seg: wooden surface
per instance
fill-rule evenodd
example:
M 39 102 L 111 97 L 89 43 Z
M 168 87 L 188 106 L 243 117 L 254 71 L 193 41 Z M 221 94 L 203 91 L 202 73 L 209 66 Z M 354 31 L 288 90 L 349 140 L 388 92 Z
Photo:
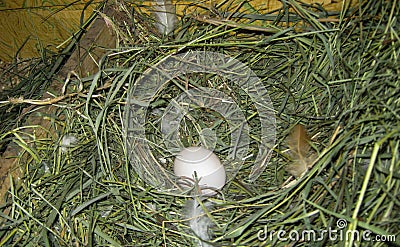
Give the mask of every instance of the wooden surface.
M 228 0 L 224 1 L 223 8 L 224 8 L 231 12 L 236 11 L 243 13 L 256 13 L 261 14 L 272 13 L 278 10 L 283 6 L 281 0 Z M 348 4 L 353 5 L 359 1 L 357 0 L 297 0 L 295 1 L 300 2 L 307 4 L 318 6 L 319 5 L 325 9 L 329 11 L 340 11 L 344 4 Z M 176 4 L 178 16 L 183 14 L 183 11 L 189 9 L 186 7 L 195 1 L 171 0 Z M 202 7 L 208 8 L 211 6 L 218 6 L 220 1 L 210 0 L 208 1 L 200 1 Z M 144 3 L 151 5 L 151 1 Z M 198 11 L 201 8 L 197 8 Z
M 44 49 L 48 49 L 54 51 L 65 41 L 69 39 L 73 34 L 79 30 L 80 18 L 85 4 L 89 0 L 81 0 L 77 2 L 70 0 L 37 1 L 33 0 L 18 0 L 14 1 L 0 0 L 0 30 L 2 31 L 0 37 L 0 60 L 5 61 L 12 61 L 16 54 L 21 58 L 39 57 Z M 277 0 L 226 0 L 224 6 L 240 6 L 231 8 L 230 11 L 267 13 L 279 9 L 283 4 Z M 205 7 L 210 9 L 214 6 L 218 5 L 220 1 L 211 0 L 193 1 L 173 0 L 177 7 L 177 12 L 178 16 L 182 16 L 188 5 L 196 5 Z M 328 10 L 335 10 L 340 11 L 343 4 L 343 0 L 303 0 L 304 3 L 315 4 L 319 4 Z M 95 0 L 85 12 L 85 18 L 89 17 L 100 0 Z M 146 6 L 152 5 L 153 1 L 138 1 L 134 4 L 142 5 L 145 12 L 147 12 Z M 69 4 L 75 2 L 71 6 L 65 7 Z M 357 0 L 345 0 L 354 2 Z M 198 10 L 202 8 L 195 8 Z M 23 47 L 19 52 L 22 45 Z
M 81 13 L 87 0 L 82 0 L 70 6 L 67 5 L 75 1 L 67 0 L 38 1 L 30 0 L 17 0 L 13 1 L 7 0 L 0 0 L 0 28 L 1 32 L 0 39 L 0 60 L 8 62 L 12 60 L 18 52 L 19 58 L 24 58 L 39 57 L 44 49 L 56 51 L 57 47 L 79 30 Z M 91 5 L 85 12 L 85 17 L 88 18 L 93 11 L 95 5 Z M 23 49 L 19 50 L 23 45 Z

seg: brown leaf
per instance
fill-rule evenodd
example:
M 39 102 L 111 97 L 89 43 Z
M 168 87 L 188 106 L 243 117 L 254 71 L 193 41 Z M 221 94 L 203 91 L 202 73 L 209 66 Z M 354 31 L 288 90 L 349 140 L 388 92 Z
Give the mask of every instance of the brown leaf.
M 288 144 L 290 151 L 290 155 L 293 161 L 291 164 L 287 165 L 285 170 L 297 178 L 301 176 L 309 167 L 312 162 L 310 158 L 310 139 L 304 126 L 299 124 L 294 127 L 292 131 L 288 137 Z

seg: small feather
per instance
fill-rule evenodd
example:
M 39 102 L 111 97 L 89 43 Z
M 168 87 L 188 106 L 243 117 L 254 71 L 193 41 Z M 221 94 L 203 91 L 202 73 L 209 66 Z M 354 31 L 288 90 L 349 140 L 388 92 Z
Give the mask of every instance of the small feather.
M 153 6 L 154 10 L 154 14 L 156 18 L 157 23 L 156 21 L 155 25 L 157 29 L 161 34 L 168 35 L 172 34 L 178 20 L 176 14 L 175 4 L 174 6 L 171 1 L 172 0 L 155 0 Z
M 306 130 L 303 125 L 297 124 L 293 129 L 288 138 L 288 144 L 290 151 L 290 155 L 293 161 L 291 164 L 286 167 L 286 171 L 297 178 L 302 176 L 310 167 L 312 163 L 312 156 L 310 156 L 310 139 L 308 135 Z
M 61 142 L 61 149 L 62 153 L 66 153 L 70 148 L 74 147 L 74 146 L 78 141 L 78 140 L 75 136 L 71 135 L 66 135 L 62 137 Z
M 195 235 L 200 239 L 198 245 L 200 247 L 207 247 L 212 246 L 204 241 L 209 241 L 211 238 L 209 231 L 213 224 L 204 211 L 203 207 L 210 208 L 212 204 L 210 203 L 205 203 L 204 202 L 202 206 L 196 199 L 192 200 L 186 200 L 185 207 L 185 216 L 189 221 L 189 225 Z

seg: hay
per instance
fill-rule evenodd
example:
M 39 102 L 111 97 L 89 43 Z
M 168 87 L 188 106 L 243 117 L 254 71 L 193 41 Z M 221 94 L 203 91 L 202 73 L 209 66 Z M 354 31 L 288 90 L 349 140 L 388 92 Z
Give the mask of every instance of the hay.
M 155 189 L 138 176 L 128 160 L 128 151 L 124 142 L 124 110 L 129 89 L 145 70 L 168 56 L 181 51 L 194 50 L 219 52 L 235 58 L 248 65 L 264 83 L 273 104 L 277 121 L 276 144 L 266 169 L 254 183 L 246 181 L 252 167 L 252 161 L 246 162 L 235 178 L 228 183 L 218 197 L 212 198 L 215 207 L 207 213 L 214 224 L 212 243 L 216 246 L 259 246 L 310 245 L 308 239 L 290 240 L 289 233 L 315 232 L 319 238 L 322 230 L 356 230 L 371 237 L 397 237 L 400 231 L 400 172 L 399 152 L 400 118 L 399 42 L 398 29 L 399 3 L 390 1 L 366 1 L 352 8 L 344 4 L 341 12 L 327 12 L 317 5 L 306 5 L 296 1 L 288 0 L 277 12 L 259 15 L 254 9 L 244 15 L 224 16 L 223 10 L 240 12 L 247 8 L 232 3 L 227 9 L 213 9 L 210 19 L 199 18 L 196 14 L 184 16 L 172 39 L 164 38 L 152 32 L 150 17 L 143 13 L 137 13 L 134 32 L 130 32 L 118 25 L 113 26 L 130 35 L 133 45 L 122 39 L 120 47 L 109 52 L 100 65 L 101 71 L 93 76 L 70 82 L 66 96 L 44 104 L 56 108 L 52 115 L 39 115 L 51 121 L 46 135 L 35 135 L 41 126 L 16 127 L 3 133 L 0 137 L 1 142 L 10 140 L 22 148 L 19 154 L 19 167 L 24 175 L 20 182 L 13 181 L 5 202 L 1 207 L 0 245 L 26 246 L 82 246 L 192 246 L 196 238 L 188 229 L 187 219 L 182 218 L 182 209 L 187 198 Z M 150 104 L 145 127 L 154 160 L 166 160 L 166 167 L 171 166 L 172 158 L 163 147 L 160 131 L 159 116 L 173 98 L 183 92 L 185 85 L 215 88 L 230 95 L 243 110 L 250 126 L 250 151 L 256 156 L 260 139 L 259 118 L 249 97 L 224 78 L 203 73 L 186 77 L 179 77 L 158 93 Z M 311 146 L 317 156 L 310 171 L 298 180 L 294 180 L 284 169 L 291 162 L 286 139 L 291 129 L 299 123 L 305 125 L 312 141 Z M 198 128 L 210 127 L 217 132 L 217 153 L 222 157 L 226 155 L 224 147 L 231 141 L 225 121 L 215 112 L 200 109 L 192 114 L 196 122 L 186 117 L 181 124 L 181 135 L 188 145 L 200 142 Z M 399 239 L 382 242 L 341 237 L 330 239 L 325 231 L 324 238 L 311 244 L 318 246 L 354 245 L 379 246 L 386 244 L 400 245 Z M 1 109 L 16 106 L 22 101 L 3 99 Z M 65 136 L 75 137 L 77 142 L 71 141 L 65 146 Z M 278 237 L 278 230 L 286 231 L 285 240 Z

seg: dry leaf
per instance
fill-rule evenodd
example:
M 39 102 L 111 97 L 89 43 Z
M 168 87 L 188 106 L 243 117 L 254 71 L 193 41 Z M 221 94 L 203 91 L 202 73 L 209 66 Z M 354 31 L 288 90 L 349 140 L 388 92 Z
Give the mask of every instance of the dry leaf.
M 172 33 L 178 20 L 177 18 L 175 5 L 172 4 L 171 0 L 155 0 L 153 5 L 154 11 L 155 12 L 153 12 L 155 16 L 157 21 L 155 25 L 157 29 L 161 34 L 168 35 Z
M 313 157 L 310 153 L 310 138 L 308 135 L 306 130 L 303 125 L 297 124 L 293 129 L 288 138 L 288 144 L 290 151 L 290 155 L 292 159 L 292 163 L 288 165 L 285 170 L 297 178 L 302 176 L 312 165 Z

